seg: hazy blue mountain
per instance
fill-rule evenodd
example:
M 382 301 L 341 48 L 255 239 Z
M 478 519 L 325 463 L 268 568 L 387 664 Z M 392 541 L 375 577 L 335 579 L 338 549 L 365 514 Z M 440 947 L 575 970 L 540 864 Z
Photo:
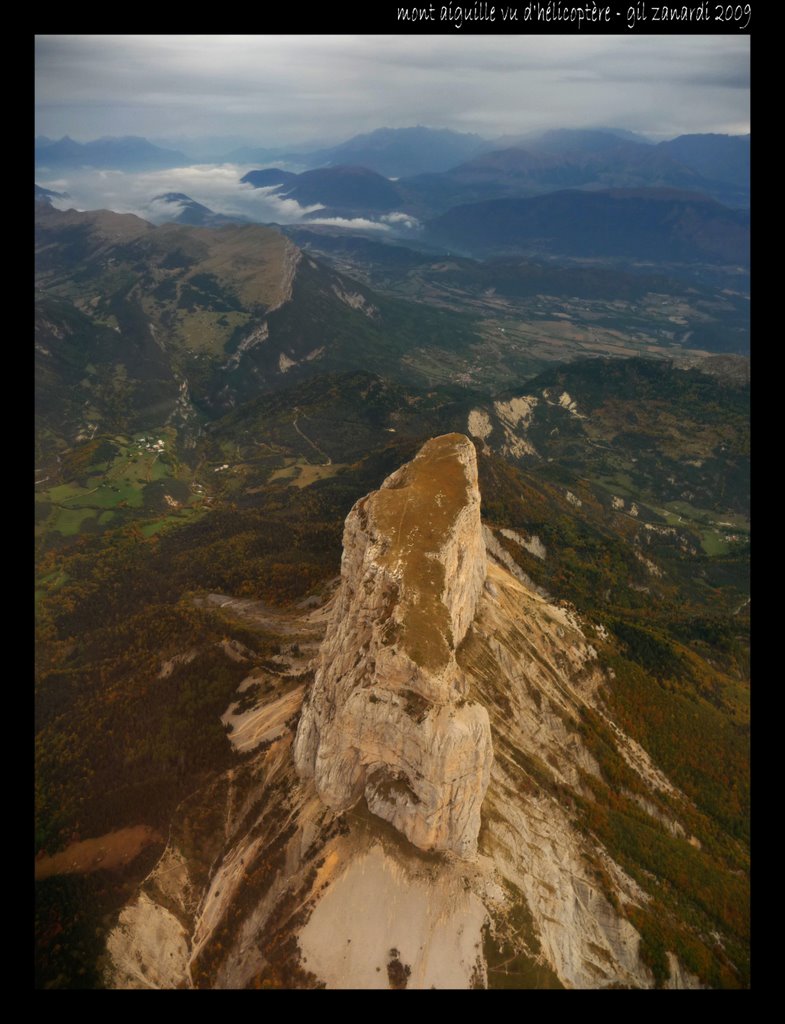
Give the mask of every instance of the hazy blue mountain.
M 701 192 L 727 205 L 746 206 L 749 200 L 744 190 L 712 170 L 712 161 L 707 157 L 702 164 L 706 171 L 681 161 L 676 153 L 662 147 L 618 137 L 607 132 L 560 130 L 519 141 L 516 145 L 484 152 L 442 174 L 414 176 L 400 182 L 411 198 L 413 211 L 421 215 L 427 210 L 442 212 L 460 203 L 511 196 L 527 197 L 567 188 L 594 189 L 655 187 Z
M 277 168 L 266 168 L 264 169 L 250 171 L 241 178 L 241 183 L 248 183 L 258 188 L 287 184 L 294 184 L 298 178 L 297 174 Z
M 735 185 L 749 191 L 750 183 L 750 135 L 736 136 L 717 134 L 689 134 L 659 144 L 658 149 L 707 178 Z
M 535 151 L 554 153 L 587 153 L 614 152 L 623 144 L 649 146 L 653 145 L 644 137 L 632 132 L 603 128 L 591 129 L 552 129 L 519 135 L 508 135 L 494 141 L 493 149 L 498 149 L 516 146 Z
M 338 166 L 310 170 L 297 175 L 275 169 L 249 172 L 240 180 L 261 187 L 281 183 L 284 187 L 281 193 L 303 205 L 321 204 L 328 211 L 355 215 L 383 213 L 401 209 L 403 194 L 398 185 L 372 170 L 359 166 Z
M 82 144 L 77 142 L 66 135 L 59 140 L 47 140 L 40 142 L 36 140 L 35 152 L 36 164 L 40 162 L 39 157 L 52 165 L 78 161 L 84 152 L 85 148 Z
M 369 133 L 360 134 L 339 145 L 308 154 L 307 159 L 311 166 L 345 164 L 364 166 L 388 177 L 402 177 L 423 173 L 444 171 L 470 157 L 488 145 L 487 141 L 477 135 L 419 126 L 399 129 L 381 128 Z
M 107 169 L 136 170 L 182 166 L 192 162 L 180 151 L 163 149 L 154 145 L 144 138 L 132 136 L 103 138 L 82 144 L 65 135 L 59 141 L 36 145 L 35 158 L 36 165 L 51 167 L 65 167 L 88 166 Z
M 224 162 L 243 164 L 256 163 L 265 163 L 282 158 L 285 151 L 280 147 L 273 148 L 254 146 L 242 146 L 233 149 L 221 155 L 220 160 Z
M 603 257 L 664 260 L 669 262 L 698 261 L 746 265 L 749 260 L 749 229 L 747 216 L 699 195 L 663 189 L 595 191 L 567 190 L 526 199 L 513 198 L 493 200 L 455 207 L 427 224 L 427 237 L 470 254 L 509 251 L 579 257 Z
M 155 145 L 165 149 L 172 149 L 183 152 L 193 162 L 207 163 L 218 162 L 236 162 L 229 157 L 230 152 L 249 145 L 249 139 L 243 135 L 189 135 L 174 134 L 150 136 L 148 140 Z

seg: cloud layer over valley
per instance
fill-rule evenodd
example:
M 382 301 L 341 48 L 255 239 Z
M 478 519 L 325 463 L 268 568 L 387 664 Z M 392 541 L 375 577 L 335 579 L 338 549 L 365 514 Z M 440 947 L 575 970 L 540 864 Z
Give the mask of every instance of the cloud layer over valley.
M 156 197 L 170 193 L 182 193 L 216 213 L 260 223 L 295 224 L 307 219 L 308 223 L 393 233 L 413 232 L 420 226 L 417 218 L 402 212 L 386 214 L 377 219 L 318 216 L 323 204 L 301 205 L 296 199 L 286 197 L 286 186 L 255 187 L 239 179 L 253 167 L 229 164 L 204 164 L 153 171 L 131 172 L 116 170 L 83 169 L 62 171 L 50 177 L 43 173 L 37 174 L 36 183 L 53 191 L 67 194 L 68 198 L 53 200 L 53 205 L 62 210 L 73 208 L 80 210 L 109 209 L 121 213 L 131 213 L 155 223 L 171 220 L 178 212 L 176 204 L 159 201 Z

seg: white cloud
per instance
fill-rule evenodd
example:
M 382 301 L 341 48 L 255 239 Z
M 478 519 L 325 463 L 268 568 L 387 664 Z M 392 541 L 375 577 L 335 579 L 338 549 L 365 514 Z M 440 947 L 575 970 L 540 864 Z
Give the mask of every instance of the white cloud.
M 186 204 L 181 201 L 168 201 L 156 198 L 149 203 L 147 208 L 148 212 L 148 219 L 156 222 L 166 220 L 170 220 L 181 212 L 186 208 Z
M 381 222 L 363 218 L 356 218 L 326 217 L 324 218 L 309 218 L 306 224 L 315 224 L 362 230 L 368 230 L 391 231 L 390 225 Z
M 381 220 L 386 223 L 409 230 L 418 230 L 421 226 L 420 221 L 412 215 L 400 211 L 396 211 L 389 214 L 382 215 Z
M 323 204 L 300 205 L 296 200 L 277 194 L 277 187 L 257 189 L 239 180 L 251 167 L 229 164 L 204 164 L 178 168 L 141 172 L 78 170 L 54 180 L 38 177 L 38 183 L 55 191 L 67 191 L 70 199 L 57 201 L 58 208 L 98 209 L 107 208 L 120 213 L 131 213 L 154 222 L 172 218 L 172 204 L 154 203 L 155 196 L 173 192 L 182 193 L 219 214 L 246 217 L 255 222 L 290 224 L 299 222 L 307 215 L 323 209 Z

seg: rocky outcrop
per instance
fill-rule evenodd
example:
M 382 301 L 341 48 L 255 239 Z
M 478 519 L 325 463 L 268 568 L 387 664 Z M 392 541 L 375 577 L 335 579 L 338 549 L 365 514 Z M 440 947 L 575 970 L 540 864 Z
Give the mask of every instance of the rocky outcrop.
M 658 911 L 645 874 L 629 873 L 590 826 L 587 808 L 603 810 L 603 772 L 591 734 L 601 720 L 603 739 L 641 780 L 632 795 L 654 834 L 678 836 L 687 849 L 687 830 L 674 816 L 687 802 L 639 745 L 608 718 L 602 696 L 610 680 L 593 645 L 608 639 L 603 627 L 591 628 L 564 602 L 556 604 L 518 569 L 490 528 L 481 529 L 474 448 L 456 433 L 429 442 L 416 458 L 356 505 L 346 520 L 341 584 L 325 606 L 275 612 L 258 602 L 213 594 L 199 604 L 314 647 L 316 673 L 294 736 L 294 724 L 303 692 L 300 657 L 284 672 L 263 670 L 270 683 L 251 696 L 262 667 L 247 676 L 223 719 L 243 759 L 183 801 L 175 814 L 166 851 L 112 930 L 107 943 L 107 986 L 122 988 L 469 988 L 652 988 L 657 984 L 636 915 L 649 922 Z M 666 988 L 698 987 L 704 983 L 666 948 Z M 239 645 L 226 655 L 244 658 L 253 652 Z M 523 544 L 525 535 L 508 529 L 504 538 Z M 432 857 L 429 850 L 451 851 L 459 856 Z
M 276 614 L 261 604 L 214 594 L 200 606 L 273 628 L 280 636 L 319 638 L 329 625 L 317 659 L 318 676 L 300 720 L 296 761 L 305 780 L 296 778 L 293 724 L 303 689 L 288 675 L 269 675 L 278 683 L 257 693 L 257 707 L 224 717 L 245 757 L 183 801 L 175 815 L 166 851 L 108 936 L 106 984 L 122 988 L 384 988 L 549 987 L 585 988 L 654 987 L 656 983 L 629 908 L 652 914 L 651 897 L 602 844 L 580 815 L 603 776 L 588 743 L 584 708 L 603 716 L 602 691 L 607 679 L 582 623 L 568 606 L 556 605 L 510 574 L 493 550 L 475 547 L 473 461 L 463 438 L 438 439 L 348 516 L 343 582 L 328 607 Z M 427 570 L 451 562 L 464 585 L 438 589 L 445 605 L 440 637 L 407 632 L 408 614 L 434 597 L 411 566 L 416 555 Z M 645 753 L 608 720 L 609 739 L 652 796 L 658 790 L 682 799 Z M 427 511 L 447 508 L 434 501 L 408 523 L 408 510 L 429 485 L 433 496 L 460 496 L 430 558 L 419 540 L 437 525 Z M 668 987 L 699 987 L 700 981 L 667 949 Z M 685 832 L 643 797 L 638 804 L 655 829 Z M 483 820 L 475 857 L 433 857 L 418 847 L 472 852 L 481 799 Z M 402 530 L 390 537 L 380 497 L 399 496 L 394 512 Z M 471 615 L 471 627 L 456 653 L 454 640 Z M 488 780 L 488 720 L 495 753 Z M 449 488 L 443 474 L 451 467 L 460 471 Z M 486 570 L 479 597 L 466 598 Z M 379 818 L 385 818 L 413 840 L 410 844 Z M 467 681 L 477 705 L 460 696 Z M 343 813 L 356 791 L 357 805 Z
M 345 522 L 341 585 L 319 658 L 314 684 L 305 704 L 293 752 L 300 777 L 312 777 L 322 801 L 335 810 L 350 808 L 364 797 L 371 812 L 390 822 L 420 849 L 452 851 L 465 858 L 475 855 L 482 800 L 488 785 L 492 756 L 488 712 L 468 697 L 468 682 L 454 655 L 473 619 L 487 573 L 481 519 L 475 448 L 464 435 L 452 434 L 430 440 L 413 460 L 389 476 L 380 489 L 357 502 Z

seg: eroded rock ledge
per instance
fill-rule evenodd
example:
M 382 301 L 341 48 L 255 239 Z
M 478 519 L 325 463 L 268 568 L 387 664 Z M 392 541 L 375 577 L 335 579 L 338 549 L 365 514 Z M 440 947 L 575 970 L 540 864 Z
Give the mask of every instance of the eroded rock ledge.
M 347 809 L 364 797 L 371 811 L 395 826 L 418 848 L 475 855 L 482 801 L 488 785 L 492 756 L 490 728 L 486 709 L 467 698 L 468 684 L 454 654 L 472 622 L 486 575 L 486 555 L 482 532 L 474 445 L 462 434 L 448 434 L 427 442 L 415 458 L 387 478 L 381 488 L 357 502 L 345 520 L 341 583 L 320 655 L 314 684 L 306 699 L 295 742 L 295 763 L 301 777 L 313 777 L 321 800 L 334 809 Z

